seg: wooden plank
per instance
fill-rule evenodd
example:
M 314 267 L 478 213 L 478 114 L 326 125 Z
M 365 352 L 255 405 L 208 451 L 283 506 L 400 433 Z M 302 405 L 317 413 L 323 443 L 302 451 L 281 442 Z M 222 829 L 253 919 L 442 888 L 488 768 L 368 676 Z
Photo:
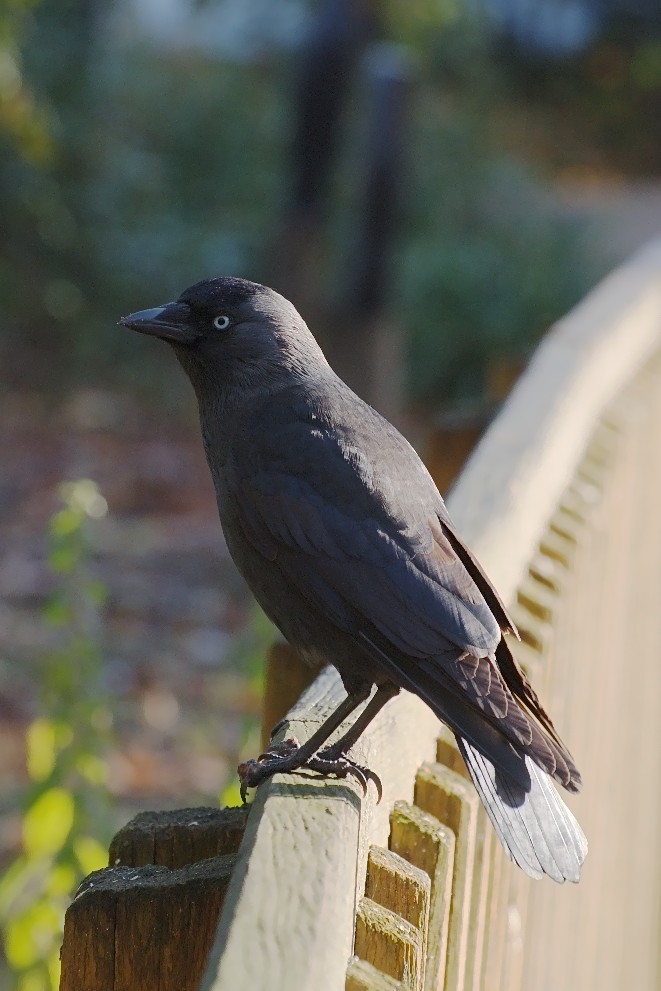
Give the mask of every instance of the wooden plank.
M 319 671 L 307 664 L 297 652 L 287 643 L 278 640 L 269 648 L 266 659 L 264 694 L 262 702 L 262 714 L 261 741 L 264 749 L 270 741 L 272 730 L 280 720 L 284 718 L 304 691 L 317 676 Z
M 469 773 L 465 763 L 460 753 L 453 733 L 449 728 L 441 723 L 436 743 L 436 762 L 445 766 L 456 773 L 465 778 L 465 780 L 470 781 Z
M 589 471 L 579 471 L 579 486 L 587 507 L 582 537 L 572 563 L 571 588 L 560 598 L 552 662 L 554 670 L 551 709 L 566 730 L 585 780 L 585 794 L 579 800 L 580 816 L 592 843 L 584 877 L 578 888 L 567 891 L 532 887 L 526 921 L 522 982 L 524 987 L 573 985 L 615 991 L 628 983 L 650 991 L 660 985 L 658 946 L 661 862 L 652 852 L 661 826 L 660 790 L 650 787 L 661 734 L 654 712 L 659 692 L 659 652 L 661 621 L 656 603 L 661 585 L 660 461 L 651 451 L 650 442 L 661 430 L 661 381 L 645 369 L 607 412 L 608 432 L 597 431 L 597 446 L 589 445 Z M 605 459 L 608 445 L 609 468 L 595 484 L 594 463 Z M 636 809 L 635 843 L 631 843 L 631 808 Z
M 520 606 L 538 619 L 543 623 L 551 623 L 553 619 L 553 610 L 556 603 L 556 596 L 541 583 L 528 576 L 522 582 L 517 591 L 517 601 Z
M 366 897 L 401 916 L 412 925 L 426 934 L 428 921 L 431 880 L 428 874 L 393 851 L 374 846 L 369 851 L 365 889 Z
M 248 811 L 247 807 L 221 809 L 205 807 L 154 812 L 141 812 L 116 834 L 110 846 L 109 859 L 110 866 L 140 866 L 155 864 L 171 868 L 176 868 L 220 855 L 234 853 L 238 850 L 244 832 Z
M 355 958 L 350 961 L 347 973 L 345 991 L 401 991 L 404 987 L 403 983 L 383 973 L 366 961 Z
M 425 991 L 436 991 L 443 986 L 446 967 L 455 842 L 454 832 L 432 815 L 407 802 L 399 801 L 395 805 L 390 818 L 391 828 L 389 843 L 391 849 L 422 870 L 429 876 L 431 881 L 429 919 L 427 930 L 427 944 L 425 954 Z
M 411 991 L 419 991 L 422 985 L 423 963 L 423 941 L 421 931 L 396 913 L 367 898 L 362 898 L 359 904 L 356 916 L 355 941 L 354 951 L 357 957 L 370 963 L 377 969 L 401 982 L 403 986 Z
M 479 806 L 476 834 L 476 848 L 472 891 L 470 895 L 470 915 L 469 928 L 471 935 L 471 947 L 467 959 L 464 981 L 467 990 L 478 991 L 482 985 L 482 973 L 485 965 L 489 898 L 492 863 L 497 843 L 491 824 L 484 810 Z M 444 765 L 469 782 L 470 778 L 468 771 L 459 751 L 453 733 L 446 727 L 442 725 L 437 742 L 437 763 Z
M 485 964 L 487 920 L 487 914 L 489 899 L 489 884 L 492 858 L 497 839 L 487 815 L 483 808 L 479 805 L 477 815 L 476 848 L 473 882 L 470 899 L 470 914 L 469 929 L 471 936 L 467 959 L 465 983 L 467 991 L 479 991 L 482 986 L 482 975 Z
M 495 842 L 491 859 L 489 893 L 488 920 L 484 957 L 485 963 L 483 970 L 483 991 L 500 991 L 507 986 L 502 983 L 503 962 L 505 949 L 509 895 L 508 881 L 511 870 L 511 866 L 499 844 Z
M 197 991 L 214 937 L 219 914 L 227 889 L 235 859 L 234 855 L 225 855 L 174 870 L 161 866 L 105 868 L 86 879 L 66 913 L 63 945 L 60 991 L 142 991 L 146 988 L 157 988 L 161 991 Z
M 478 806 L 479 800 L 475 789 L 462 776 L 437 763 L 425 763 L 420 769 L 416 777 L 415 804 L 432 815 L 451 828 L 456 838 L 449 926 L 448 951 L 446 970 L 446 988 L 453 990 L 465 987 L 471 916 L 471 895 L 474 883 L 477 847 Z
M 431 879 L 426 872 L 416 867 L 393 851 L 374 846 L 369 851 L 365 888 L 365 898 L 395 913 L 415 928 L 420 937 L 419 967 L 407 980 L 409 985 L 419 991 L 424 988 L 425 961 L 427 953 L 427 937 L 429 914 Z M 358 956 L 370 959 L 359 951 L 357 937 L 354 950 Z M 392 972 L 386 967 L 381 967 L 387 974 Z

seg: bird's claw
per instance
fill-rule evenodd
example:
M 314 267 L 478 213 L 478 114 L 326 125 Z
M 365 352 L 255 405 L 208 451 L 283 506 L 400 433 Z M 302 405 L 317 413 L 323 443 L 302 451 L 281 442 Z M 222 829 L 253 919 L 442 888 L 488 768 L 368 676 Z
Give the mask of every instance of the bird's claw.
M 376 788 L 379 803 L 382 797 L 382 784 L 379 776 L 368 768 L 358 764 L 345 755 L 329 747 L 299 765 L 293 760 L 300 745 L 294 736 L 278 743 L 270 744 L 262 754 L 239 764 L 237 769 L 240 781 L 240 793 L 243 803 L 246 803 L 247 789 L 256 787 L 266 779 L 279 771 L 289 771 L 301 768 L 306 768 L 325 776 L 332 775 L 342 778 L 353 776 L 359 783 L 365 796 L 367 793 L 369 781 L 373 782 Z
M 239 764 L 237 770 L 240 781 L 240 793 L 242 801 L 246 804 L 247 789 L 258 786 L 264 780 L 279 770 L 279 762 L 293 756 L 300 746 L 298 740 L 293 736 L 277 743 L 270 744 L 263 753 L 256 758 L 251 758 Z
M 330 755 L 326 756 L 323 750 L 319 754 L 307 761 L 305 766 L 326 776 L 332 774 L 343 779 L 352 775 L 359 783 L 365 796 L 367 794 L 369 781 L 373 782 L 377 791 L 377 802 L 381 801 L 383 792 L 382 783 L 378 775 L 370 769 L 355 762 L 345 755 Z

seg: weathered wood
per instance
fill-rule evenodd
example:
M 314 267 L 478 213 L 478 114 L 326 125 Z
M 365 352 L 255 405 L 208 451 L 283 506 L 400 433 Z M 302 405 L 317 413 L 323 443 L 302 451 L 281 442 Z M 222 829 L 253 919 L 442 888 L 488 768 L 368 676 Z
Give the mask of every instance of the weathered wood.
M 479 989 L 482 984 L 482 968 L 484 961 L 491 863 L 494 853 L 493 830 L 483 809 L 478 805 L 472 889 L 469 896 L 470 906 L 470 917 L 468 925 L 471 939 L 471 947 L 467 957 L 464 981 L 466 989 Z M 469 782 L 470 778 L 468 771 L 459 751 L 453 734 L 446 726 L 441 726 L 437 743 L 436 763 L 442 765 Z
M 369 845 L 387 845 L 390 807 L 398 797 L 412 797 L 414 774 L 422 761 L 433 754 L 438 721 L 421 701 L 408 694 L 394 700 L 385 707 L 352 752 L 356 760 L 371 767 L 381 776 L 384 787 L 383 800 L 377 805 L 376 789 L 370 784 L 366 797 L 353 779 L 338 781 L 303 772 L 275 776 L 257 789 L 203 988 L 257 988 L 263 983 L 266 965 L 271 987 L 343 987 L 347 963 L 351 953 L 356 906 L 362 894 Z M 308 738 L 345 695 L 336 671 L 326 668 L 290 713 L 279 735 L 295 735 L 300 741 Z M 401 719 L 417 726 L 417 733 L 407 738 L 399 732 Z M 243 918 L 251 920 L 250 952 L 246 954 Z M 282 906 L 305 906 L 294 914 Z M 388 744 L 397 739 L 396 749 Z
M 140 813 L 118 832 L 111 842 L 109 853 L 110 866 L 139 866 L 155 864 L 171 868 L 176 868 L 223 854 L 235 853 L 238 849 L 244 832 L 248 811 L 247 807 L 221 809 L 205 807 Z
M 470 453 L 475 447 L 487 424 L 484 416 L 460 422 L 441 422 L 433 426 L 427 439 L 424 452 L 424 459 L 430 473 L 441 493 L 445 494 L 456 480 Z
M 470 932 L 471 894 L 474 884 L 479 800 L 476 791 L 464 778 L 440 764 L 425 762 L 416 775 L 415 804 L 433 815 L 452 829 L 456 838 L 450 911 L 446 984 L 447 988 L 464 988 Z
M 365 889 L 366 897 L 384 907 L 396 912 L 412 925 L 426 933 L 428 920 L 431 880 L 428 874 L 394 852 L 375 846 L 370 849 L 367 866 Z
M 407 802 L 396 802 L 390 818 L 391 830 L 389 841 L 389 848 L 428 874 L 431 882 L 428 933 L 425 955 L 425 991 L 435 991 L 443 985 L 446 964 L 455 843 L 454 832 L 430 814 Z
M 392 961 L 397 958 L 397 949 L 390 944 L 402 937 L 405 944 L 411 939 L 408 928 L 399 928 L 384 916 L 383 923 L 376 926 L 370 920 L 369 914 L 364 906 L 358 910 L 355 933 L 354 951 L 359 958 L 369 960 L 377 968 L 402 980 L 405 985 L 419 991 L 423 990 L 426 952 L 431 880 L 426 872 L 417 868 L 394 852 L 378 847 L 372 847 L 369 852 L 365 886 L 365 901 L 382 907 L 412 926 L 417 934 L 414 960 L 407 945 L 400 946 L 399 958 L 408 960 L 406 975 L 397 968 L 393 969 Z M 380 960 L 379 953 L 385 953 L 386 960 Z M 382 931 L 384 925 L 387 932 Z
M 234 864 L 235 855 L 225 855 L 173 870 L 161 866 L 105 868 L 86 879 L 66 913 L 60 991 L 142 991 L 146 988 L 157 988 L 161 991 L 196 991 L 213 941 L 218 918 Z
M 489 900 L 485 941 L 483 975 L 483 991 L 500 991 L 507 986 L 502 983 L 502 972 L 506 941 L 506 934 L 508 918 L 509 888 L 507 882 L 510 866 L 500 845 L 494 841 L 490 869 Z
M 61 991 L 131 991 L 157 985 L 160 991 L 196 989 L 202 975 L 247 818 L 248 808 L 192 808 L 172 811 L 141 813 L 120 830 L 110 845 L 110 867 L 89 876 L 80 887 L 66 915 L 62 954 Z
M 404 987 L 403 983 L 383 973 L 366 961 L 356 958 L 351 961 L 347 970 L 346 986 L 345 991 L 401 991 Z
M 423 960 L 422 947 L 423 943 L 421 931 L 396 913 L 367 898 L 362 898 L 358 906 L 356 917 L 354 952 L 358 957 L 370 963 L 382 972 L 400 981 L 405 988 L 417 991 L 422 988 Z
M 469 773 L 465 763 L 460 753 L 453 733 L 449 728 L 441 723 L 436 743 L 436 762 L 443 765 L 463 777 L 468 781 L 470 781 Z
M 661 465 L 649 441 L 661 431 L 661 369 L 655 360 L 605 413 L 609 432 L 597 431 L 597 445 L 590 445 L 590 482 L 585 519 L 574 523 L 580 530 L 568 578 L 572 585 L 559 599 L 551 654 L 544 660 L 553 673 L 554 698 L 549 702 L 569 737 L 587 781 L 580 814 L 592 842 L 584 879 L 578 889 L 565 892 L 533 887 L 526 913 L 521 982 L 524 987 L 537 985 L 619 988 L 629 983 L 646 990 L 658 987 L 658 937 L 661 866 L 655 852 L 661 817 L 657 769 L 653 769 L 661 744 L 661 732 L 655 712 L 661 683 L 657 658 L 661 643 L 661 620 L 655 602 L 661 582 L 661 524 L 657 507 L 661 498 Z M 593 472 L 595 460 L 608 461 L 608 469 L 597 481 Z M 571 691 L 560 691 L 562 685 L 571 685 Z

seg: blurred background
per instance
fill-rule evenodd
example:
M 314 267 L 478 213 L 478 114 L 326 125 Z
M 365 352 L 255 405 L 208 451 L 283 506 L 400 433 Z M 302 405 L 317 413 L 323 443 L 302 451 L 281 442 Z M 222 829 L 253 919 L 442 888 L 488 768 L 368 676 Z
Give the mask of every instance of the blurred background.
M 661 229 L 661 7 L 653 0 L 174 0 L 5 0 L 0 9 L 0 416 L 0 922 L 4 936 L 0 987 L 36 991 L 55 985 L 62 913 L 79 877 L 102 865 L 108 838 L 137 809 L 238 802 L 234 771 L 240 757 L 258 749 L 264 652 L 273 635 L 227 559 L 200 442 L 192 392 L 168 348 L 117 328 L 120 315 L 170 300 L 199 278 L 229 273 L 268 283 L 294 300 L 345 379 L 408 432 L 445 490 L 549 325 L 574 305 L 602 275 Z

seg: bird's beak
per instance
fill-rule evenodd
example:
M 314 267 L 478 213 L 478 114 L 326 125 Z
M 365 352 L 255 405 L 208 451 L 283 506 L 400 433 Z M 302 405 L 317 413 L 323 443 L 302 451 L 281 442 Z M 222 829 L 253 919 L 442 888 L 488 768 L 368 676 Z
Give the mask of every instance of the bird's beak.
M 201 335 L 195 325 L 190 307 L 186 303 L 174 302 L 158 307 L 144 310 L 133 313 L 120 319 L 119 324 L 144 334 L 156 336 L 173 343 L 191 344 Z

